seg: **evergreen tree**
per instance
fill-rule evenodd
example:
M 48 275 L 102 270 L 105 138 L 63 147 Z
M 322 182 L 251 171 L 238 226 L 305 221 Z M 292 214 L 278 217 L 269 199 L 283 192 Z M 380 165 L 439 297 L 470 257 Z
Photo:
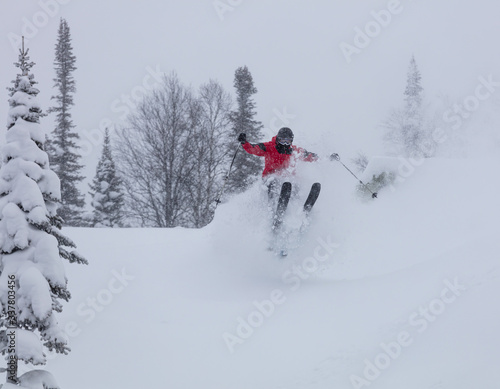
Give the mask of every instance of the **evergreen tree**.
M 77 226 L 82 224 L 82 219 L 83 208 L 85 204 L 84 197 L 76 186 L 85 178 L 79 173 L 83 166 L 79 162 L 81 157 L 78 153 L 79 147 L 76 142 L 80 137 L 74 130 L 75 126 L 72 121 L 70 109 L 74 104 L 73 95 L 76 91 L 75 81 L 72 74 L 75 69 L 76 58 L 72 51 L 70 31 L 67 21 L 61 18 L 55 53 L 55 60 L 54 64 L 56 73 L 55 86 L 59 93 L 51 98 L 58 102 L 49 112 L 56 112 L 56 127 L 52 133 L 51 146 L 52 155 L 50 155 L 51 163 L 61 182 L 61 189 L 62 205 L 58 212 L 67 225 Z
M 122 183 L 117 174 L 111 151 L 110 138 L 108 129 L 106 129 L 102 153 L 96 169 L 96 174 L 90 187 L 92 191 L 90 192 L 92 199 L 93 214 L 92 227 L 118 227 L 122 226 L 123 213 L 122 215 L 123 200 Z
M 17 383 L 29 378 L 46 382 L 53 381 L 50 373 L 35 370 L 18 377 L 17 369 L 18 359 L 36 365 L 45 364 L 44 346 L 52 351 L 66 354 L 69 350 L 65 333 L 58 326 L 55 314 L 63 309 L 60 300 L 68 301 L 70 297 L 62 257 L 70 262 L 87 263 L 85 259 L 74 251 L 69 251 L 64 247 L 75 247 L 74 243 L 60 233 L 61 221 L 57 214 L 60 197 L 60 185 L 57 175 L 50 169 L 48 156 L 44 150 L 45 135 L 39 123 L 43 113 L 36 99 L 39 90 L 35 86 L 34 75 L 29 73 L 34 63 L 29 61 L 28 51 L 22 47 L 16 66 L 22 71 L 13 82 L 15 87 L 9 88 L 10 104 L 5 145 L 2 150 L 2 165 L 0 172 L 0 351 L 8 360 L 7 382 Z
M 405 122 L 402 128 L 402 133 L 406 155 L 412 155 L 417 151 L 423 137 L 423 125 L 422 102 L 422 97 L 423 89 L 421 86 L 421 75 L 419 71 L 414 57 L 412 55 L 408 71 L 406 88 L 404 93 L 405 99 Z
M 424 148 L 423 145 L 426 139 L 426 127 L 422 103 L 423 101 L 423 89 L 421 85 L 421 75 L 419 71 L 414 57 L 412 57 L 410 63 L 407 75 L 406 87 L 404 93 L 404 108 L 395 110 L 383 126 L 389 130 L 385 138 L 393 149 L 393 154 L 406 156 L 407 157 L 421 155 Z
M 252 75 L 246 66 L 237 68 L 235 73 L 234 86 L 236 88 L 237 102 L 237 110 L 231 113 L 230 120 L 231 118 L 234 140 L 241 133 L 246 133 L 248 140 L 253 143 L 258 143 L 263 137 L 262 131 L 263 125 L 254 119 L 256 114 L 255 109 L 255 103 L 251 97 L 258 91 L 254 85 Z M 243 191 L 254 182 L 262 172 L 263 168 L 263 162 L 261 158 L 257 158 L 249 154 L 239 152 L 234 164 L 233 171 L 228 180 L 228 187 L 230 192 L 239 192 Z M 230 151 L 230 155 L 235 153 Z
M 21 70 L 21 74 L 18 74 L 15 80 L 11 81 L 13 87 L 8 88 L 10 98 L 9 103 L 11 108 L 8 115 L 7 128 L 8 130 L 15 125 L 18 118 L 20 117 L 27 122 L 34 123 L 39 123 L 39 118 L 47 115 L 42 111 L 35 98 L 40 91 L 34 86 L 39 83 L 34 80 L 34 74 L 29 73 L 35 63 L 30 61 L 28 54 L 29 50 L 24 50 L 24 37 L 23 39 L 23 47 L 20 51 L 19 59 L 14 65 Z M 18 97 L 26 97 L 28 101 L 23 101 Z

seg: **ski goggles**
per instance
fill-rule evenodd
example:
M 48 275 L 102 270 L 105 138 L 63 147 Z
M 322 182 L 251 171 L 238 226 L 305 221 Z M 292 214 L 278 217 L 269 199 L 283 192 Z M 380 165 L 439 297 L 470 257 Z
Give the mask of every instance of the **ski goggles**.
M 277 143 L 282 144 L 280 145 L 285 145 L 290 146 L 292 143 L 293 139 L 291 138 L 279 138 L 278 140 L 277 138 Z

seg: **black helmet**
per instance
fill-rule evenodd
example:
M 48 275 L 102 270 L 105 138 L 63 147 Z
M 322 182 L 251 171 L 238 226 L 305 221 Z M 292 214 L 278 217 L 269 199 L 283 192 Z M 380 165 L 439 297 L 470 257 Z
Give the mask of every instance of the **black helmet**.
M 280 144 L 287 145 L 291 145 L 292 141 L 293 141 L 294 135 L 291 129 L 287 127 L 282 127 L 278 132 L 277 136 L 276 137 L 276 142 Z

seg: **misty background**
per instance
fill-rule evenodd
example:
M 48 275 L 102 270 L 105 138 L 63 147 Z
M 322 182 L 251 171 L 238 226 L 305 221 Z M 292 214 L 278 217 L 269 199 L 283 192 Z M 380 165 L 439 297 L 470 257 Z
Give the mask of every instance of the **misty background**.
M 414 54 L 422 76 L 422 83 L 427 103 L 442 104 L 443 111 L 473 94 L 481 76 L 500 80 L 500 51 L 497 44 L 500 31 L 498 20 L 500 4 L 494 0 L 390 1 L 313 1 L 283 0 L 267 1 L 224 0 L 158 1 L 78 0 L 3 0 L 0 4 L 0 90 L 4 90 L 4 103 L 0 105 L 0 117 L 7 118 L 7 88 L 18 70 L 11 64 L 18 59 L 13 38 L 25 35 L 31 58 L 37 64 L 33 69 L 40 91 L 39 98 L 44 111 L 51 105 L 50 97 L 57 93 L 53 88 L 54 49 L 60 17 L 66 18 L 70 26 L 77 69 L 74 74 L 77 88 L 72 116 L 81 138 L 84 170 L 88 183 L 94 175 L 105 125 L 122 125 L 136 98 L 140 98 L 144 90 L 155 86 L 155 75 L 175 71 L 182 82 L 195 88 L 211 79 L 216 79 L 234 96 L 234 72 L 237 67 L 246 65 L 252 73 L 256 88 L 257 117 L 265 126 L 264 134 L 270 138 L 280 126 L 287 125 L 294 130 L 297 144 L 323 154 L 337 152 L 346 157 L 354 157 L 359 150 L 371 155 L 383 154 L 381 123 L 394 108 L 401 106 L 409 60 Z M 341 48 L 342 43 L 354 45 L 357 33 L 376 21 L 375 15 L 392 8 L 398 10 L 378 33 L 376 29 L 366 45 L 347 59 Z M 491 128 L 498 128 L 499 94 L 494 94 L 473 113 L 480 126 L 486 121 Z M 42 119 L 42 126 L 48 134 L 53 128 L 53 115 Z

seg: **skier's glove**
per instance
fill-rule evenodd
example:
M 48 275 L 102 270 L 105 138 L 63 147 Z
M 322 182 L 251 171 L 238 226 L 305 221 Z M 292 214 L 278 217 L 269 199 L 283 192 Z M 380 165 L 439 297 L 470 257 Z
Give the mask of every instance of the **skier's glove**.
M 340 161 L 340 157 L 339 154 L 335 153 L 334 153 L 330 156 L 330 160 L 331 160 L 334 161 L 332 160 Z
M 247 142 L 246 138 L 246 134 L 244 133 L 240 133 L 240 134 L 237 139 L 241 144 L 243 144 Z

